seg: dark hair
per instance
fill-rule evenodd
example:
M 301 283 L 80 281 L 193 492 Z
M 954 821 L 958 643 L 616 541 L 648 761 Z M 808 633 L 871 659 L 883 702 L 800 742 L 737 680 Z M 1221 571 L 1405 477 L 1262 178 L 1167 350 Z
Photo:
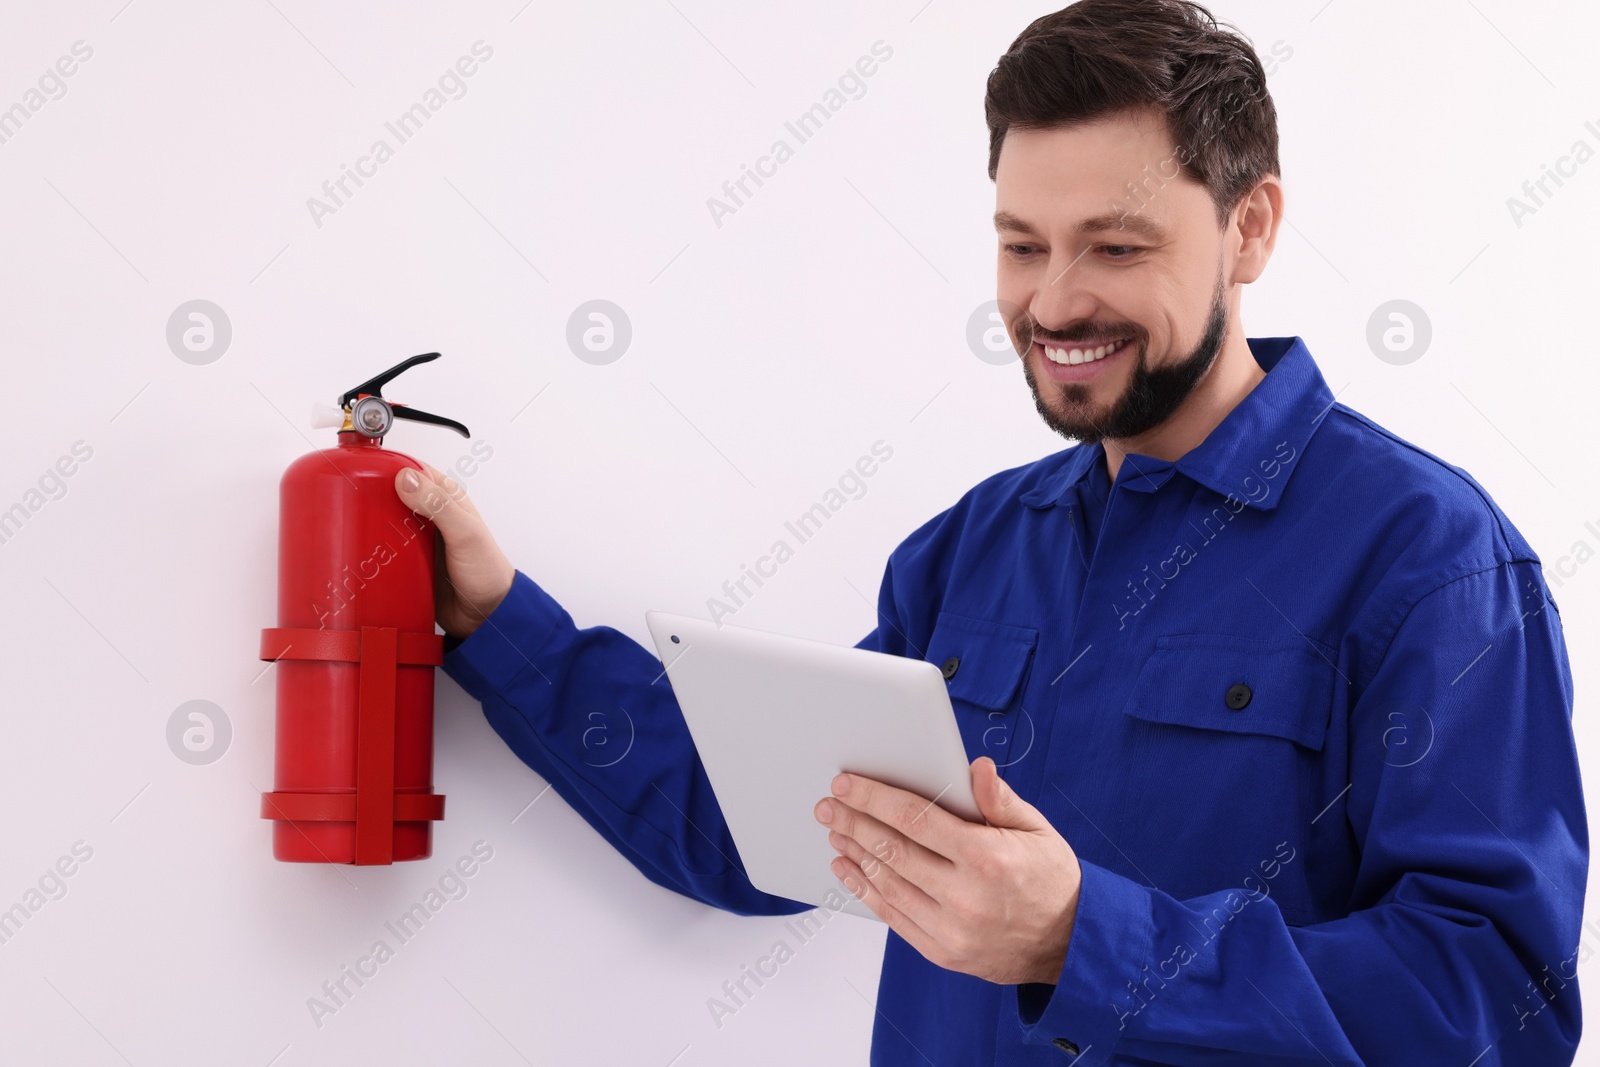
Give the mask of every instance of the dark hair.
M 1264 70 L 1249 40 L 1232 27 L 1222 27 L 1205 7 L 1188 0 L 1083 0 L 1037 19 L 1018 36 L 987 79 L 985 111 L 990 134 L 989 177 L 995 179 L 1002 142 L 1009 128 L 1066 128 L 1131 108 L 1154 108 L 1165 115 L 1180 171 L 1206 187 L 1216 205 L 1219 225 L 1224 224 L 1235 205 L 1267 174 L 1279 175 L 1276 111 L 1266 87 Z

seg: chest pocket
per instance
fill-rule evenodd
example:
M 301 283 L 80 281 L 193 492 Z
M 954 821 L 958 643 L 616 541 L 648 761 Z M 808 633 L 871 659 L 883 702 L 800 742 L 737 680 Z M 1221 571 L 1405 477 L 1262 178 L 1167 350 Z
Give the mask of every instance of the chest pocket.
M 1331 715 L 1335 667 L 1307 640 L 1267 641 L 1223 635 L 1162 635 L 1140 672 L 1123 711 L 1127 715 L 1148 721 L 1237 734 L 1265 735 L 1287 739 L 1308 750 L 1321 752 Z
M 1123 708 L 1124 754 L 1118 825 L 1127 836 L 1126 847 L 1161 888 L 1182 898 L 1225 888 L 1257 888 L 1272 895 L 1290 923 L 1307 922 L 1310 906 L 1306 845 L 1335 695 L 1336 669 L 1324 651 L 1301 638 L 1264 640 L 1228 635 L 1183 634 L 1162 636 L 1139 672 Z
M 942 670 L 957 722 L 970 760 L 986 754 L 1002 767 L 1007 765 L 1015 737 L 1021 732 L 1024 745 L 1032 745 L 1032 720 L 1019 722 L 1024 681 L 1039 637 L 1036 629 L 963 616 L 944 610 L 938 614 L 924 657 Z

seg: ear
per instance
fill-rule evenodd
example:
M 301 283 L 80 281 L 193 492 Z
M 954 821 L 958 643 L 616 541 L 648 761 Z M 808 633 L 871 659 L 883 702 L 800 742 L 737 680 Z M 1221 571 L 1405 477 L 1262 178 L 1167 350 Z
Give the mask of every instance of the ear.
M 1283 214 L 1283 188 L 1281 180 L 1276 175 L 1267 175 L 1258 184 L 1235 208 L 1229 220 L 1229 229 L 1225 239 L 1233 250 L 1232 283 L 1245 284 L 1253 282 L 1263 273 L 1272 253 Z

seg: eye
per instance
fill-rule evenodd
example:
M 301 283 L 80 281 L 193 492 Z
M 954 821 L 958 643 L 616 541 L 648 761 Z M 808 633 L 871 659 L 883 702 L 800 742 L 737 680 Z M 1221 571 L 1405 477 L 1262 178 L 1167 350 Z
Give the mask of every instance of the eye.
M 1102 245 L 1101 249 L 1107 253 L 1107 257 L 1113 260 L 1124 260 L 1130 258 L 1142 249 L 1136 246 Z
M 1035 250 L 1034 246 L 1022 244 L 1008 244 L 1003 246 L 1006 252 L 1014 258 L 1024 258 L 1033 251 Z

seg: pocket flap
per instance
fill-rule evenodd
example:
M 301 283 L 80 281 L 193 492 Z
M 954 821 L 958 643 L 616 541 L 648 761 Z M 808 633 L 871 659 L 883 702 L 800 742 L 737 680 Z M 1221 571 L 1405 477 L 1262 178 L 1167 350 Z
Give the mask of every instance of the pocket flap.
M 942 610 L 938 615 L 925 658 L 945 670 L 949 696 L 992 710 L 1003 710 L 1013 701 L 1039 635 L 1036 629 L 966 617 Z M 945 666 L 953 661 L 953 672 Z
M 1265 734 L 1286 738 L 1312 750 L 1321 751 L 1332 711 L 1335 667 L 1322 649 L 1301 638 L 1270 641 L 1226 635 L 1183 634 L 1159 636 L 1155 649 L 1139 673 L 1123 712 L 1148 721 L 1238 733 Z

